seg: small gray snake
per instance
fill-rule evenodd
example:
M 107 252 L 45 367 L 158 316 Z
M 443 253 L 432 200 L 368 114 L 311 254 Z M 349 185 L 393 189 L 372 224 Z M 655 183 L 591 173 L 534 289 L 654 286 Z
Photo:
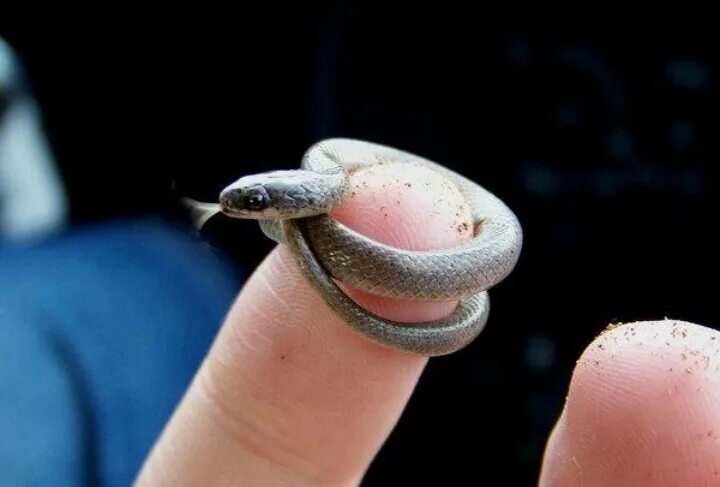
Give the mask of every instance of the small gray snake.
M 489 311 L 488 289 L 502 280 L 511 272 L 517 262 L 522 244 L 522 232 L 517 218 L 505 204 L 479 185 L 441 165 L 398 149 L 363 141 L 348 139 L 328 139 L 313 145 L 304 155 L 300 170 L 267 172 L 241 178 L 222 191 L 219 205 L 196 205 L 195 210 L 201 224 L 219 210 L 231 217 L 258 219 L 265 234 L 276 241 L 287 245 L 296 257 L 304 274 L 319 291 L 331 308 L 352 328 L 378 343 L 410 353 L 433 356 L 451 353 L 469 344 L 483 330 Z M 474 224 L 474 237 L 469 243 L 448 249 L 425 251 L 412 251 L 396 248 L 365 237 L 328 216 L 328 212 L 342 203 L 350 189 L 350 176 L 355 170 L 372 165 L 397 162 L 410 162 L 427 166 L 455 184 L 469 204 Z M 333 281 L 331 276 L 344 283 L 376 295 L 412 300 L 437 301 L 460 300 L 454 311 L 446 318 L 422 323 L 402 323 L 384 319 L 364 309 L 348 297 Z

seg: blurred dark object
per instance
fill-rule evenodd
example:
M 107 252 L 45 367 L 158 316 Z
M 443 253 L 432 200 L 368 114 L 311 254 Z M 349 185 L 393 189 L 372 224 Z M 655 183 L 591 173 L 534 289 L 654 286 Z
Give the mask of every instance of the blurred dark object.
M 681 31 L 593 28 L 569 24 L 497 31 L 448 6 L 412 7 L 376 2 L 333 2 L 295 10 L 280 18 L 273 12 L 252 13 L 242 20 L 195 27 L 191 38 L 183 31 L 153 29 L 152 33 L 95 31 L 73 41 L 63 37 L 51 43 L 19 35 L 12 38 L 27 61 L 69 189 L 75 222 L 160 209 L 174 178 L 177 193 L 210 200 L 224 184 L 243 174 L 271 168 L 295 167 L 307 145 L 324 136 L 348 136 L 377 141 L 428 156 L 482 183 L 516 210 L 527 235 L 521 263 L 511 277 L 491 293 L 494 313 L 483 336 L 465 352 L 431 362 L 405 415 L 368 474 L 366 484 L 427 483 L 437 476 L 447 484 L 461 484 L 469 479 L 503 478 L 508 485 L 534 485 L 544 442 L 562 406 L 572 367 L 584 347 L 609 321 L 671 317 L 717 327 L 719 322 L 710 281 L 718 272 L 718 237 L 714 229 L 717 183 L 713 161 L 717 158 L 719 68 L 712 30 Z M 254 267 L 269 246 L 253 224 L 217 232 L 244 266 Z

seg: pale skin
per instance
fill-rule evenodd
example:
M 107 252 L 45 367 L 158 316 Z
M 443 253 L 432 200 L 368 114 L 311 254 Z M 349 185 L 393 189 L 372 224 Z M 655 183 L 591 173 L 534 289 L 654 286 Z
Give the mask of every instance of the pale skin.
M 243 287 L 202 366 L 140 472 L 136 485 L 309 485 L 356 486 L 402 412 L 428 359 L 377 346 L 345 326 L 300 274 L 290 253 L 278 246 L 266 259 Z M 684 322 L 664 321 L 627 324 L 606 332 L 589 345 L 576 365 L 569 389 L 566 405 L 548 442 L 539 481 L 540 486 L 633 486 L 720 485 L 720 332 Z M 413 250 L 455 246 L 471 237 L 461 220 L 469 216 L 457 211 L 462 200 L 458 192 L 425 174 L 400 173 L 388 165 L 354 177 L 358 190 L 332 216 L 379 241 Z M 350 288 L 347 293 L 367 308 L 387 318 L 410 322 L 440 318 L 452 310 L 452 303 L 410 303 L 374 297 Z

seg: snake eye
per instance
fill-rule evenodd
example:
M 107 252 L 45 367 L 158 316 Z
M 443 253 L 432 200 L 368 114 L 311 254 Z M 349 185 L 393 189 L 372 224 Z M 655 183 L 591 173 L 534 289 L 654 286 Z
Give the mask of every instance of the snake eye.
M 245 196 L 244 203 L 244 207 L 249 210 L 254 211 L 259 211 L 264 209 L 268 206 L 268 202 L 267 197 L 263 194 L 259 192 L 251 192 Z

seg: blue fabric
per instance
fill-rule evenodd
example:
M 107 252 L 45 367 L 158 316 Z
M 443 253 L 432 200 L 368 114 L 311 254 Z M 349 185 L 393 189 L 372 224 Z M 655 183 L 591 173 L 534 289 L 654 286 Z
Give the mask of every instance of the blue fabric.
M 151 446 L 192 378 L 240 284 L 231 266 L 203 244 L 166 224 L 151 220 L 117 222 L 77 231 L 58 240 L 27 248 L 0 248 L 0 485 L 92 485 L 129 486 Z

